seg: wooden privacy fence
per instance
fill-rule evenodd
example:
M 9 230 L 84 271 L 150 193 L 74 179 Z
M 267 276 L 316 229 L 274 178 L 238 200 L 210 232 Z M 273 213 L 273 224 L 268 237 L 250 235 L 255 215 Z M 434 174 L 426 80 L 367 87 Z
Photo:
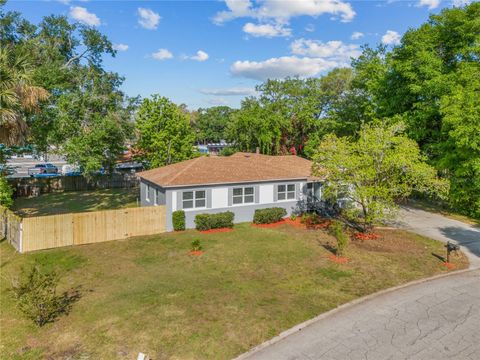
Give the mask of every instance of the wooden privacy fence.
M 1 220 L 0 229 L 0 239 L 6 238 L 7 241 L 19 251 L 21 251 L 21 247 L 22 219 L 11 211 L 5 208 L 0 206 L 0 222 Z
M 91 212 L 25 218 L 21 220 L 20 245 L 16 250 L 23 252 L 74 245 L 78 245 L 124 239 L 131 237 L 158 234 L 166 231 L 166 213 L 165 206 L 132 208 Z
M 100 175 L 89 178 L 82 176 L 63 176 L 48 178 L 9 178 L 8 182 L 14 189 L 14 197 L 20 197 L 37 196 L 44 193 L 72 191 L 80 191 L 117 188 L 137 188 L 139 185 L 139 178 L 134 174 L 113 174 L 109 175 Z

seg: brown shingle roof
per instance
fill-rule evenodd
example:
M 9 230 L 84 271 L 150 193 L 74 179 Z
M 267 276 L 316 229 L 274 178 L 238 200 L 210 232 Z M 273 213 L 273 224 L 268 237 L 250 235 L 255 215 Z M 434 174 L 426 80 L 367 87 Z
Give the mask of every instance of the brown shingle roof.
M 200 157 L 174 164 L 138 173 L 138 176 L 163 187 L 168 187 L 192 185 L 199 185 L 248 182 L 275 180 L 300 179 L 311 178 L 311 172 L 312 162 L 308 160 L 292 155 L 282 156 L 271 156 L 258 154 L 244 153 L 237 153 L 229 157 L 218 156 L 208 157 Z

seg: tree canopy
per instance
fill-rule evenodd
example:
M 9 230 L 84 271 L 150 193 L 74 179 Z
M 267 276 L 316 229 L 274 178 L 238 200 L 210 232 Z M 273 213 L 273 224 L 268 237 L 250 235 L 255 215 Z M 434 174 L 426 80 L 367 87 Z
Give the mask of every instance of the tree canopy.
M 137 147 L 140 153 L 140 158 L 148 163 L 149 167 L 157 167 L 188 159 L 194 156 L 194 143 L 195 135 L 189 123 L 189 118 L 182 108 L 178 106 L 166 98 L 158 95 L 154 95 L 149 99 L 144 99 L 138 110 L 136 118 L 137 134 L 138 138 Z
M 362 126 L 357 139 L 346 137 L 338 137 L 333 134 L 327 135 L 320 144 L 314 158 L 314 174 L 325 179 L 324 191 L 326 196 L 334 200 L 347 199 L 349 208 L 346 214 L 349 219 L 355 222 L 361 222 L 361 228 L 366 232 L 373 224 L 387 219 L 393 215 L 396 208 L 397 201 L 408 197 L 414 191 L 431 195 L 445 195 L 449 184 L 444 180 L 439 179 L 435 169 L 426 163 L 426 159 L 421 153 L 417 143 L 402 133 L 403 127 L 399 124 L 385 126 L 380 123 L 373 123 Z

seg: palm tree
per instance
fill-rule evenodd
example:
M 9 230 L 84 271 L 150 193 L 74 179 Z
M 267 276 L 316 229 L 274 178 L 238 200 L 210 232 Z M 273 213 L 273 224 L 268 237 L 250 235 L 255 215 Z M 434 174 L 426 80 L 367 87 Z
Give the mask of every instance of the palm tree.
M 49 94 L 44 88 L 33 85 L 32 81 L 33 75 L 33 68 L 25 56 L 19 56 L 12 51 L 11 47 L 2 45 L 0 47 L 0 143 L 11 145 L 21 143 L 26 137 L 28 128 L 25 118 L 26 114 L 33 113 L 39 110 L 39 104 L 48 98 Z

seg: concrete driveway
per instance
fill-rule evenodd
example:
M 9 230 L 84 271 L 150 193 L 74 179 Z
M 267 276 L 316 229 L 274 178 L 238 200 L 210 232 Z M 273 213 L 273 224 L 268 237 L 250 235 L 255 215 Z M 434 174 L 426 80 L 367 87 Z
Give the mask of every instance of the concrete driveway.
M 314 360 L 344 360 L 365 359 L 382 360 L 411 359 L 440 360 L 444 359 L 475 360 L 480 359 L 480 268 L 480 228 L 417 209 L 402 208 L 396 225 L 407 230 L 445 242 L 452 241 L 460 245 L 469 258 L 472 269 L 440 276 L 385 291 L 350 303 L 328 312 L 286 331 L 275 338 L 240 356 L 237 360 Z
M 471 268 L 480 267 L 480 228 L 456 220 L 450 219 L 441 215 L 407 207 L 402 207 L 397 220 L 396 225 L 407 230 L 444 242 L 450 241 L 460 245 L 462 250 L 467 256 L 470 262 Z

